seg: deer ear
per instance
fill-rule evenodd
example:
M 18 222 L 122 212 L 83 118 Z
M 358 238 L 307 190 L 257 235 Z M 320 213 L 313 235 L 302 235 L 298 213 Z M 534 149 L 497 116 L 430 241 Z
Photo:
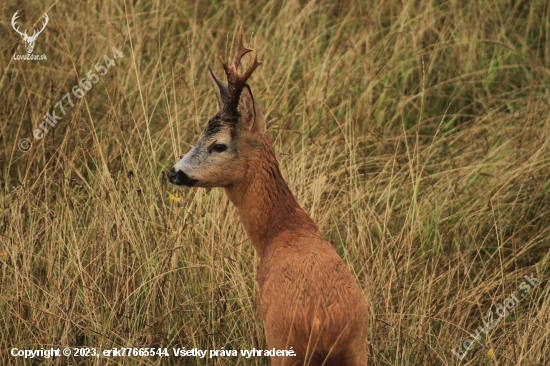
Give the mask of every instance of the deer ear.
M 216 77 L 213 73 L 210 67 L 208 67 L 210 79 L 217 98 L 219 109 L 221 110 L 225 104 L 228 98 L 228 89 L 226 84 L 222 82 L 218 79 Z
M 266 129 L 264 117 L 260 106 L 254 99 L 250 88 L 246 83 L 241 93 L 239 101 L 238 110 L 241 117 L 241 121 L 244 127 L 250 131 L 254 135 L 264 136 Z

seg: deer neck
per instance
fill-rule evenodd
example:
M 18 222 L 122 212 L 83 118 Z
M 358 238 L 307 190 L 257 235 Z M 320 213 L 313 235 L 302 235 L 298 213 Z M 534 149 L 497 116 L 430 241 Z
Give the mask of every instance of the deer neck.
M 262 150 L 260 155 L 251 157 L 245 181 L 224 188 L 227 195 L 231 202 L 237 207 L 241 221 L 250 240 L 261 258 L 265 255 L 267 247 L 274 242 L 274 238 L 288 232 L 303 233 L 304 231 L 317 234 L 318 230 L 314 222 L 299 205 L 282 176 L 280 172 L 274 150 L 267 136 L 265 136 Z

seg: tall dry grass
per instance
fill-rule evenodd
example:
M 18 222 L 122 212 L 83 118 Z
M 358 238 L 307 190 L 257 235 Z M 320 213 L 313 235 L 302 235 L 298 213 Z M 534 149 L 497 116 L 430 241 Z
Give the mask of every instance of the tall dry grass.
M 372 313 L 367 346 L 373 365 L 549 365 L 550 317 L 548 294 L 550 234 L 550 8 L 548 1 L 325 1 L 226 1 L 202 2 L 124 1 L 52 2 L 3 2 L 1 8 L 0 143 L 1 184 L 0 201 L 0 364 L 71 364 L 187 364 L 268 365 L 268 358 L 183 359 L 158 357 L 24 359 L 12 357 L 9 350 L 60 347 L 182 347 L 208 349 L 266 348 L 262 325 L 256 312 L 255 285 L 256 256 L 231 206 L 220 189 L 179 191 L 168 185 L 164 174 L 190 146 L 216 108 L 205 70 L 210 65 L 221 76 L 218 55 L 230 56 L 239 22 L 245 21 L 247 42 L 258 36 L 262 64 L 249 83 L 266 111 L 269 131 L 284 175 L 297 198 L 351 268 L 365 294 Z M 114 46 L 125 54 L 41 141 L 31 137 L 44 116 L 106 54 L 111 57 Z M 487 335 L 460 361 L 453 354 L 483 322 L 485 314 L 506 299 L 531 273 L 542 281 Z M 20 37 L 11 29 L 10 18 L 19 9 L 22 28 L 30 28 L 46 10 L 51 21 L 37 40 L 34 54 L 47 54 L 47 61 L 14 61 L 12 55 L 25 53 Z M 19 139 L 30 137 L 33 148 L 25 154 L 17 149 Z

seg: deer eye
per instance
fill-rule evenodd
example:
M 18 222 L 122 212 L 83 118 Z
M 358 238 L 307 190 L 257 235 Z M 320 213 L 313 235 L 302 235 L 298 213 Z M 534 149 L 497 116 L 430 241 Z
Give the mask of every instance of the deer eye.
M 227 145 L 223 144 L 214 144 L 212 149 L 216 152 L 220 152 L 219 153 L 223 152 L 227 150 Z

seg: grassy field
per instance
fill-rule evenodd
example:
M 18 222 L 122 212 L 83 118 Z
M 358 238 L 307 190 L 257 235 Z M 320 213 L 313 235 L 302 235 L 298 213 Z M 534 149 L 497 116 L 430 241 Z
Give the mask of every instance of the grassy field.
M 353 271 L 372 311 L 367 346 L 371 365 L 550 365 L 550 306 L 548 280 L 550 273 L 550 4 L 545 0 L 353 1 L 159 1 L 2 2 L 0 28 L 0 364 L 29 365 L 269 365 L 269 357 L 223 357 L 203 359 L 171 357 L 66 357 L 26 359 L 10 355 L 12 348 L 93 347 L 99 350 L 128 347 L 178 347 L 235 350 L 267 347 L 257 312 L 255 274 L 257 258 L 232 207 L 220 189 L 178 191 L 168 184 L 164 173 L 190 148 L 217 106 L 207 75 L 207 65 L 223 76 L 218 56 L 231 56 L 239 23 L 245 21 L 246 44 L 258 36 L 260 66 L 248 83 L 265 109 L 268 129 L 284 175 L 297 198 Z M 47 11 L 50 21 L 37 40 L 33 54 L 48 56 L 43 62 L 14 60 L 13 54 L 26 55 L 22 39 L 11 27 L 11 18 L 18 9 L 21 30 L 41 25 L 40 18 Z M 105 54 L 115 62 L 81 100 L 72 95 L 73 87 L 98 63 L 105 65 Z M 32 134 L 52 110 L 62 119 L 38 140 Z M 497 317 L 497 307 L 514 293 L 519 301 L 504 318 Z M 530 291 L 520 290 L 526 274 L 541 280 Z M 490 332 L 483 324 L 490 310 L 500 321 Z M 19 141 L 26 137 L 33 143 L 29 151 L 22 153 Z M 115 60 L 113 46 L 124 54 Z M 66 115 L 55 104 L 62 100 Z M 70 92 L 73 107 L 63 97 Z

